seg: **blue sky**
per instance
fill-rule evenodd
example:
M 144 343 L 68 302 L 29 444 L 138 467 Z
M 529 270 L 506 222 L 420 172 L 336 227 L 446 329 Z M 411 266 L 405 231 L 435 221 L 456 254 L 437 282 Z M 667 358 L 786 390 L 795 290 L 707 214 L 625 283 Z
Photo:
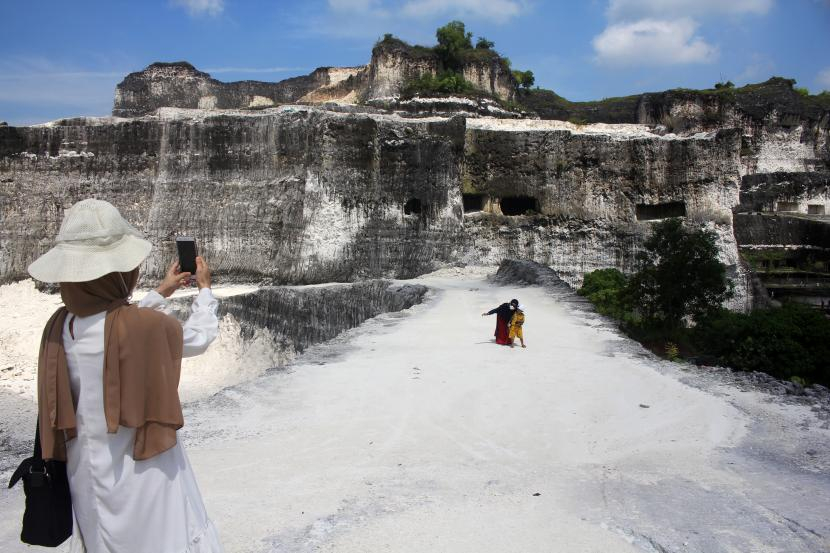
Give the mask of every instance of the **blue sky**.
M 274 81 L 306 73 L 321 65 L 350 66 L 368 63 L 372 44 L 386 31 L 412 43 L 433 44 L 435 28 L 453 19 L 462 19 L 475 36 L 485 36 L 520 69 L 533 69 L 539 86 L 553 90 L 571 100 L 588 100 L 677 87 L 704 88 L 727 78 L 740 85 L 778 75 L 792 78 L 815 93 L 830 87 L 830 0 L 596 0 L 570 1 L 516 0 L 156 0 L 21 1 L 1 0 L 0 7 L 3 35 L 0 47 L 0 121 L 25 125 L 67 116 L 110 114 L 115 85 L 129 72 L 140 70 L 154 61 L 186 60 L 223 81 L 246 79 Z

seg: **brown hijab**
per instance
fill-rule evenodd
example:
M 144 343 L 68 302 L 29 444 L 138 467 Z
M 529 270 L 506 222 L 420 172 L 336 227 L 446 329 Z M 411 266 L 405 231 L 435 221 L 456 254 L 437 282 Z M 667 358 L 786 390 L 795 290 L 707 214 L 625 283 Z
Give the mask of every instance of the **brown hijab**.
M 183 345 L 182 328 L 175 319 L 159 312 L 129 304 L 129 298 L 138 280 L 138 268 L 128 273 L 110 273 L 95 280 L 81 283 L 61 283 L 61 295 L 65 305 L 52 316 L 44 329 L 38 365 L 38 398 L 41 445 L 44 458 L 66 460 L 65 441 L 76 436 L 75 408 L 71 392 L 68 369 L 62 336 L 66 316 L 70 317 L 70 334 L 75 316 L 87 316 L 105 311 L 103 384 L 105 417 L 109 434 L 117 432 L 119 425 L 136 429 L 133 457 L 137 460 L 147 459 L 172 447 L 176 442 L 176 430 L 184 424 L 177 390 L 179 381 Z

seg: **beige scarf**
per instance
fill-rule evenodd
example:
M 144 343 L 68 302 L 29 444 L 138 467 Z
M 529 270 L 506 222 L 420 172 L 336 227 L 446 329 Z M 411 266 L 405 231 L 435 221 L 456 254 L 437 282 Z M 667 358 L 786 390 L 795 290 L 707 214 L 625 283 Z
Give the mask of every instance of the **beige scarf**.
M 52 316 L 44 329 L 38 364 L 38 403 L 42 452 L 45 459 L 66 460 L 65 441 L 76 437 L 75 408 L 70 388 L 68 367 L 62 337 L 66 317 L 70 315 L 70 333 L 73 327 L 74 316 L 86 316 L 105 311 L 103 384 L 104 390 L 104 409 L 108 433 L 116 433 L 119 425 L 136 429 L 133 457 L 137 460 L 150 458 L 174 446 L 176 442 L 176 430 L 183 426 L 183 418 L 177 390 L 179 382 L 183 344 L 182 328 L 178 321 L 160 312 L 129 305 L 128 299 L 137 281 L 138 269 L 128 273 L 111 273 L 92 281 L 81 283 L 61 283 L 61 295 L 65 305 Z

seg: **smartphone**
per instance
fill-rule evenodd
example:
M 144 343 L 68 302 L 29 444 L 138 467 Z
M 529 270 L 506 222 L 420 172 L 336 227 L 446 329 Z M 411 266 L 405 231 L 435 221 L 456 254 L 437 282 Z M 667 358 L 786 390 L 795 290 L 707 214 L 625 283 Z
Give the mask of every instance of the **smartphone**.
M 188 272 L 195 275 L 196 271 L 196 261 L 197 251 L 195 239 L 193 237 L 185 236 L 176 237 L 176 243 L 178 252 L 180 271 L 183 272 Z

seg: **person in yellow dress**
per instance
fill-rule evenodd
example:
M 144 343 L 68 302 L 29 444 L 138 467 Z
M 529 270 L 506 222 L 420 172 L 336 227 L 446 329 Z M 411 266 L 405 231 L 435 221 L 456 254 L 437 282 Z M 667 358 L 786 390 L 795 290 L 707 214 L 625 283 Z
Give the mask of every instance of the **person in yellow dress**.
M 519 305 L 516 309 L 510 321 L 509 331 L 510 347 L 514 348 L 514 341 L 517 337 L 520 340 L 522 348 L 526 348 L 524 341 L 522 328 L 525 321 L 524 305 Z

